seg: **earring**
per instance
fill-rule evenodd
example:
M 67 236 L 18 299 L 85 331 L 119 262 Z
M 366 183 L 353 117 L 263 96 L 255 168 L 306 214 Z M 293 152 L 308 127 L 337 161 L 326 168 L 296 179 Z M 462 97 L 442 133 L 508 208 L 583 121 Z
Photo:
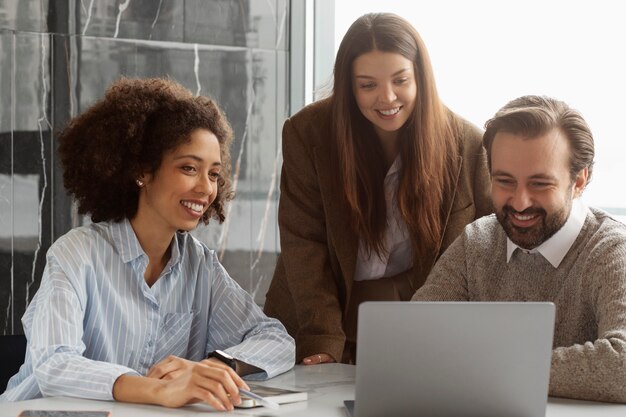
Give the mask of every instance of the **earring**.
M 136 183 L 138 187 L 143 187 L 144 185 L 144 181 L 138 179 L 137 178 Z

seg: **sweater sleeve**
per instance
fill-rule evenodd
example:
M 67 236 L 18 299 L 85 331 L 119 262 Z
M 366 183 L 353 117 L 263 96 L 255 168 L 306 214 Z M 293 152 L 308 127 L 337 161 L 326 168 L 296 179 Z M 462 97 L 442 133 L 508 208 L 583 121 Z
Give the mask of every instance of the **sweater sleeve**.
M 469 301 L 469 296 L 467 278 L 467 272 L 465 248 L 465 232 L 453 242 L 444 253 L 433 268 L 425 283 L 413 296 L 412 301 Z
M 553 351 L 549 393 L 554 396 L 591 400 L 626 403 L 626 238 L 621 234 L 604 239 L 586 254 L 580 254 L 588 257 L 588 267 L 585 272 L 591 281 L 590 296 L 597 326 L 597 339 L 570 346 L 557 348 Z

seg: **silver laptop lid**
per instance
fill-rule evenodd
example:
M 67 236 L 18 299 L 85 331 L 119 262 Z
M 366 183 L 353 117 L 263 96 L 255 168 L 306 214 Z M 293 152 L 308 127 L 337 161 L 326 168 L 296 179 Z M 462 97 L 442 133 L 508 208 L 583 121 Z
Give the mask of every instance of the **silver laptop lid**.
M 555 311 L 553 303 L 523 302 L 519 303 L 453 302 L 365 302 L 359 308 L 355 405 L 355 417 L 410 416 L 544 417 L 546 409 Z

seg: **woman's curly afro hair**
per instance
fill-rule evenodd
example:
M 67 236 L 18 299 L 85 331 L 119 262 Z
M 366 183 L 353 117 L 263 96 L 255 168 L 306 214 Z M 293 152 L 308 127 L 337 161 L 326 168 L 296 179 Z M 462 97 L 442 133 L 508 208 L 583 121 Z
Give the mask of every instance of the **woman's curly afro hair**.
M 211 218 L 224 222 L 224 204 L 233 198 L 230 177 L 230 146 L 232 139 L 232 130 L 226 118 L 215 102 L 206 97 L 196 96 L 176 82 L 165 79 L 136 79 L 120 78 L 109 87 L 103 99 L 70 121 L 59 137 L 59 151 L 64 172 L 64 186 L 77 201 L 79 214 L 89 214 L 93 222 L 133 219 L 138 207 L 139 189 L 135 181 L 144 173 L 154 174 L 158 170 L 164 154 L 189 140 L 190 134 L 197 129 L 205 129 L 213 133 L 219 141 L 222 167 L 216 198 L 201 219 L 206 225 Z

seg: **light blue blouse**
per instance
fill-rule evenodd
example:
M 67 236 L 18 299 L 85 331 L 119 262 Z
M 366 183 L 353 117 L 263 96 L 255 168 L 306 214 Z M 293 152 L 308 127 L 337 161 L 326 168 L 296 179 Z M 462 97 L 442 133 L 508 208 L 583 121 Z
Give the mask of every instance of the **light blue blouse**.
M 214 349 L 224 350 L 237 359 L 262 369 L 263 373 L 251 375 L 247 379 L 263 379 L 285 372 L 294 365 L 296 344 L 279 321 L 266 317 L 248 293 L 232 280 L 219 262 L 215 253 L 189 234 L 178 233 L 173 240 L 171 258 L 156 283 L 149 288 L 143 277 L 149 259 L 142 249 L 129 222 L 125 220 L 119 223 L 97 223 L 74 229 L 56 241 L 49 250 L 40 288 L 21 319 L 28 342 L 26 359 L 19 372 L 13 376 L 0 400 L 22 400 L 46 396 L 65 396 L 112 400 L 112 386 L 121 374 L 145 375 L 150 367 L 171 354 L 195 361 L 204 359 Z

